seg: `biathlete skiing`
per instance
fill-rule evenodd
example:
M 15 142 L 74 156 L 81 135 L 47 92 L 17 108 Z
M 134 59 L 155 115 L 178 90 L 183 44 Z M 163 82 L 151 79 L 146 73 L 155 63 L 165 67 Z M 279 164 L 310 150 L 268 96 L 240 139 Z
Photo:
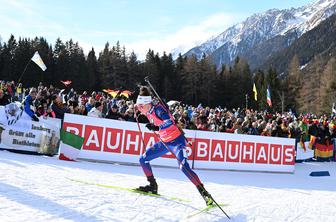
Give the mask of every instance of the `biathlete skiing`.
M 135 108 L 136 112 L 138 111 L 147 117 L 149 121 L 146 125 L 147 128 L 152 131 L 158 136 L 160 141 L 156 143 L 151 147 L 146 149 L 146 151 L 140 158 L 140 163 L 150 185 L 141 186 L 136 190 L 157 194 L 158 192 L 158 186 L 154 177 L 150 163 L 151 160 L 158 158 L 171 151 L 178 161 L 179 166 L 182 171 L 196 187 L 202 196 L 208 206 L 213 204 L 213 199 L 204 187 L 198 176 L 190 167 L 187 160 L 186 148 L 187 142 L 183 132 L 177 127 L 173 118 L 169 111 L 167 106 L 152 98 L 150 89 L 145 86 L 141 86 L 139 95 L 136 102 Z

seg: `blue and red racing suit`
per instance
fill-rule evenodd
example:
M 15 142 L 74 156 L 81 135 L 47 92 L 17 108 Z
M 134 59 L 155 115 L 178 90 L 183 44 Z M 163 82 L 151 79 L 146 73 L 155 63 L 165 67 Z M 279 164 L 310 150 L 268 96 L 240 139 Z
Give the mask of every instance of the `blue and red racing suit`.
M 187 156 L 185 148 L 186 146 L 186 140 L 184 136 L 175 124 L 171 116 L 165 107 L 160 104 L 156 104 L 158 105 L 153 105 L 151 109 L 146 113 L 147 117 L 151 123 L 159 127 L 158 135 L 161 137 L 161 141 L 156 143 L 151 147 L 146 149 L 146 152 L 141 156 L 139 160 L 144 172 L 147 177 L 153 176 L 152 170 L 149 161 L 157 158 L 162 156 L 170 151 L 172 151 L 178 160 L 179 167 L 195 186 L 201 185 L 201 182 L 197 175 L 190 167 L 187 161 Z M 170 150 L 167 149 L 168 146 Z

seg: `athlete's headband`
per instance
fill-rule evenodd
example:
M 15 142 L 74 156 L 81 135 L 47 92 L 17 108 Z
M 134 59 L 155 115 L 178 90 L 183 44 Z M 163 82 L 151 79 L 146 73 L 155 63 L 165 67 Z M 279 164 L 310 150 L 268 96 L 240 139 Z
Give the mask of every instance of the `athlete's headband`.
M 137 99 L 136 104 L 148 104 L 152 102 L 152 97 L 150 96 L 138 96 Z

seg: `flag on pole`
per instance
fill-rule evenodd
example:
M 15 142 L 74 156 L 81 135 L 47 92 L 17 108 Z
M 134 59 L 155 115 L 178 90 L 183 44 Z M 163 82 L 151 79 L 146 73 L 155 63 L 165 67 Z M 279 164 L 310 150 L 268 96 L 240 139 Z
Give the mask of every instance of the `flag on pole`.
M 329 144 L 328 139 L 326 143 L 327 144 L 322 144 L 318 142 L 316 143 L 315 150 L 315 156 L 321 158 L 328 159 L 332 157 L 333 155 L 333 144 Z
M 270 90 L 268 85 L 267 90 L 267 103 L 271 108 L 272 106 L 272 104 Z
M 121 92 L 120 95 L 122 95 L 126 97 L 126 98 L 130 98 L 128 97 L 133 93 L 128 90 L 125 90 Z
M 47 68 L 39 54 L 37 50 L 34 55 L 31 59 L 31 60 L 37 64 L 44 72 Z
M 257 100 L 257 91 L 255 83 L 253 85 L 254 99 L 256 102 Z
M 73 82 L 71 80 L 61 81 L 63 80 L 59 81 L 67 87 Z
M 310 137 L 309 147 L 310 149 L 314 149 L 316 145 L 316 137 L 312 135 Z
M 301 146 L 305 153 L 307 150 L 305 144 L 304 137 L 302 134 L 300 137 L 300 142 L 299 142 Z
M 64 160 L 71 161 L 75 161 L 79 154 L 85 139 L 72 133 L 68 132 L 63 129 L 61 129 L 61 133 L 60 138 L 61 138 L 60 151 L 59 159 Z
M 103 91 L 107 93 L 113 97 L 114 99 L 118 94 L 119 96 L 120 91 L 118 90 L 107 89 L 103 89 Z

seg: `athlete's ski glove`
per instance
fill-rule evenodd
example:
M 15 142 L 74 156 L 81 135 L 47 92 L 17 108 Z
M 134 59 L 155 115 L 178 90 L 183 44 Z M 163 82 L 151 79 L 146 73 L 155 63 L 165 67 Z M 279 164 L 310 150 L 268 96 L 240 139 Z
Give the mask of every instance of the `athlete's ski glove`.
M 147 128 L 151 131 L 158 131 L 159 129 L 159 127 L 154 125 L 155 124 L 148 123 L 145 125 L 146 127 Z

